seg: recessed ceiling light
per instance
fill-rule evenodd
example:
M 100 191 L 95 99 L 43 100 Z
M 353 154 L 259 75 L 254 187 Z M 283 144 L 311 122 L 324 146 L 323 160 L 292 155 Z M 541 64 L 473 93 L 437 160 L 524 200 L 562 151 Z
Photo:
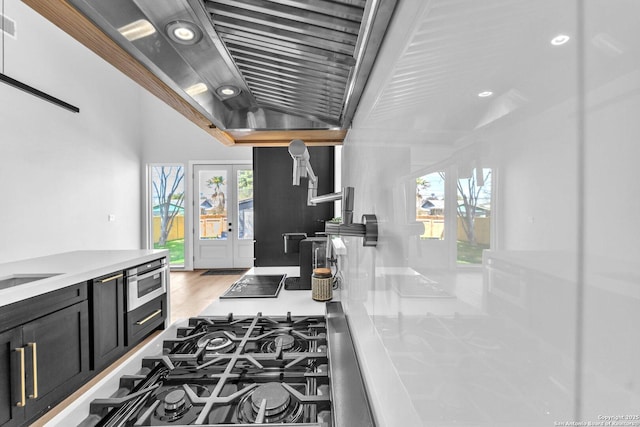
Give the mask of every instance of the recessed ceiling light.
M 172 21 L 165 28 L 166 33 L 170 39 L 180 44 L 191 45 L 195 44 L 201 40 L 202 36 L 202 32 L 196 24 L 188 21 Z
M 155 27 L 148 21 L 143 19 L 140 19 L 117 29 L 125 38 L 127 38 L 130 42 L 150 35 L 155 33 L 156 31 Z
M 196 36 L 195 32 L 190 28 L 178 27 L 173 29 L 173 35 L 179 39 L 183 41 L 192 41 Z
M 553 46 L 558 46 L 562 45 L 566 43 L 570 40 L 570 36 L 569 36 L 565 34 L 558 34 L 558 35 L 552 38 L 550 42 Z
M 185 89 L 186 93 L 193 97 L 208 91 L 208 87 L 203 83 L 197 83 Z
M 479 93 L 478 92 L 478 97 L 485 98 L 485 97 L 489 97 L 493 95 L 493 92 L 491 91 L 484 91 Z
M 235 96 L 240 93 L 240 89 L 234 86 L 230 85 L 224 85 L 224 86 L 217 87 L 216 92 L 223 97 L 227 98 L 230 97 Z

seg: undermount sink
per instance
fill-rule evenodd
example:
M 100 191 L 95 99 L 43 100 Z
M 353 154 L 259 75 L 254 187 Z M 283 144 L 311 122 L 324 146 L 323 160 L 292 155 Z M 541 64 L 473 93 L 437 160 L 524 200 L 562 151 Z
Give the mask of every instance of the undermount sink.
M 44 274 L 15 274 L 4 278 L 0 280 L 0 290 L 36 281 L 52 277 L 63 273 L 46 273 Z

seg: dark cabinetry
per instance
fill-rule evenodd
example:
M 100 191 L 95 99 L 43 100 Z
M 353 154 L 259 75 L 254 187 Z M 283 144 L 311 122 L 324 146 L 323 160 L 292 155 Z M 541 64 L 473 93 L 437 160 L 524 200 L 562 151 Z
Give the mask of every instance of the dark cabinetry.
M 166 281 L 168 281 L 165 258 L 160 258 L 138 266 L 134 269 L 128 269 L 114 272 L 92 280 L 90 287 L 91 339 L 92 369 L 97 373 L 121 356 L 129 349 L 144 339 L 149 333 L 163 326 L 167 315 Z
M 0 316 L 3 320 L 0 332 L 0 426 L 22 425 L 44 413 L 48 408 L 58 403 L 85 381 L 89 374 L 89 342 L 87 292 L 86 282 L 0 308 Z
M 23 426 L 33 421 L 76 390 L 93 375 L 99 372 L 154 330 L 162 327 L 167 316 L 167 292 L 135 309 L 127 311 L 127 278 L 124 269 L 107 275 L 8 305 L 0 308 L 0 427 Z M 163 258 L 150 262 L 148 266 L 164 265 Z M 149 285 L 138 280 L 136 291 Z
M 0 334 L 0 426 L 17 425 L 24 420 L 25 409 L 23 404 L 17 405 L 21 400 L 21 391 L 22 387 L 26 387 L 25 383 L 25 366 L 26 362 L 24 352 L 22 345 L 22 337 L 21 330 L 11 330 Z
M 127 345 L 135 345 L 150 333 L 163 325 L 167 315 L 167 300 L 166 293 L 160 297 L 154 299 L 132 311 L 128 312 L 126 317 L 127 327 Z
M 100 370 L 125 353 L 125 291 L 124 272 L 120 271 L 91 280 L 90 290 L 91 324 L 92 335 L 91 340 L 92 357 L 91 366 L 92 370 Z

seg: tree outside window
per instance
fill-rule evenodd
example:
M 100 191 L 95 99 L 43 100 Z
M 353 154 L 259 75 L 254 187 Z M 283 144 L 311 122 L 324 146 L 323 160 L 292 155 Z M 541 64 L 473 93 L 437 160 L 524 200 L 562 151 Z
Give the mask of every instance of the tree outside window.
M 457 182 L 457 217 L 458 263 L 482 263 L 482 250 L 490 248 L 490 233 L 492 172 L 491 168 L 477 168 L 472 170 L 468 177 L 459 178 Z
M 184 265 L 184 167 L 172 165 L 151 166 L 152 206 L 152 223 L 153 245 L 155 249 L 168 249 L 170 253 L 170 265 L 175 266 Z
M 460 172 L 456 185 L 456 230 L 449 233 L 456 237 L 457 245 L 457 262 L 463 264 L 478 264 L 482 262 L 482 251 L 489 248 L 491 232 L 490 228 L 491 208 L 492 172 L 491 168 L 478 168 L 470 171 L 468 176 L 460 177 Z M 440 171 L 424 175 L 416 178 L 416 220 L 424 224 L 424 232 L 421 236 L 421 240 L 445 240 L 445 226 L 446 206 L 451 205 L 450 198 L 445 196 L 445 173 Z

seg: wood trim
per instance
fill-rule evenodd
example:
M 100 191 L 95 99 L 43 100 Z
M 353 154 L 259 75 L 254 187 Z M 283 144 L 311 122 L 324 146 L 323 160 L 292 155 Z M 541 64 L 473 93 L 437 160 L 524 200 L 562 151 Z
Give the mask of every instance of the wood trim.
M 224 131 L 214 126 L 209 120 L 116 43 L 65 0 L 21 0 L 27 5 L 48 20 L 112 65 L 223 144 L 229 146 L 235 145 L 252 146 L 284 146 L 294 139 L 303 139 L 308 145 L 341 145 L 347 130 L 311 130 L 289 131 L 285 130 L 275 131 Z
M 347 132 L 346 130 L 329 130 L 320 129 L 316 130 L 255 130 L 239 131 L 231 130 L 226 132 L 235 140 L 236 145 L 265 146 L 288 146 L 291 140 L 296 139 L 300 139 L 310 146 L 330 146 L 342 144 Z

